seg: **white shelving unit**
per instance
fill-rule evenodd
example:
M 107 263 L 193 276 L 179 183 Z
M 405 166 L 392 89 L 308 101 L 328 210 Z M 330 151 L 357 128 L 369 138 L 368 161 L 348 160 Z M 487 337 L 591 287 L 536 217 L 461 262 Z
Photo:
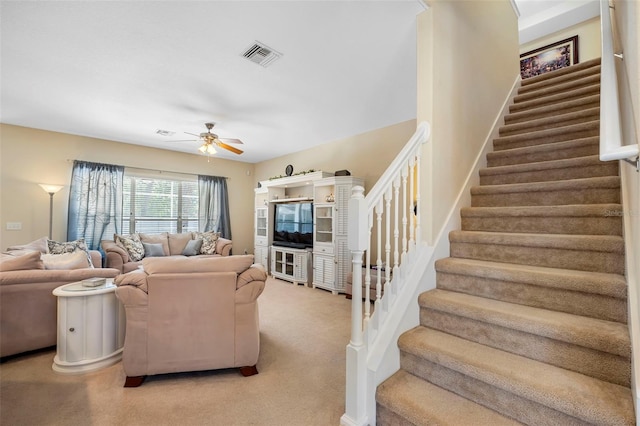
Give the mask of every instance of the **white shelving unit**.
M 353 186 L 364 185 L 363 179 L 347 176 L 342 177 L 331 177 L 319 180 L 314 182 L 314 232 L 313 265 L 314 270 L 312 283 L 313 287 L 317 287 L 332 291 L 333 294 L 344 293 L 346 285 L 346 279 L 351 263 L 350 255 L 347 244 L 348 230 L 348 206 Z
M 312 286 L 331 291 L 335 294 L 344 293 L 347 275 L 350 269 L 351 261 L 347 245 L 348 219 L 348 204 L 353 186 L 358 185 L 364 186 L 363 179 L 347 176 L 335 176 L 329 173 L 320 171 L 260 182 L 260 187 L 255 189 L 255 241 L 254 254 L 257 262 L 269 267 L 272 276 L 296 283 L 307 283 L 311 282 Z M 314 205 L 313 250 L 273 246 L 274 204 L 279 203 L 296 202 L 312 200 Z

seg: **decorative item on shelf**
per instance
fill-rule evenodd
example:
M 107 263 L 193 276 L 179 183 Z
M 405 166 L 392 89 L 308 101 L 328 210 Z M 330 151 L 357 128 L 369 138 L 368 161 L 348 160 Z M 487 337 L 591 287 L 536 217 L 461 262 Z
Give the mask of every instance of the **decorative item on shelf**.
M 291 176 L 293 173 L 293 166 L 290 164 L 286 166 L 285 172 L 286 176 Z
M 349 171 L 344 169 L 342 170 L 337 171 L 333 174 L 336 176 L 349 176 L 351 175 Z
M 334 197 L 333 193 L 331 193 L 325 197 L 327 203 L 328 202 L 333 202 L 335 201 L 335 197 Z
M 310 169 L 306 171 L 302 171 L 291 175 L 292 176 L 302 175 L 306 175 L 308 173 L 312 173 L 316 171 L 315 169 Z M 269 177 L 269 181 L 270 180 L 280 179 L 285 177 L 289 177 L 290 176 L 277 175 L 279 176 L 275 176 Z M 293 171 L 293 168 L 290 170 Z
M 268 205 L 268 202 L 265 198 L 264 203 L 265 206 Z
M 276 200 L 279 198 L 277 194 L 273 196 L 273 199 Z

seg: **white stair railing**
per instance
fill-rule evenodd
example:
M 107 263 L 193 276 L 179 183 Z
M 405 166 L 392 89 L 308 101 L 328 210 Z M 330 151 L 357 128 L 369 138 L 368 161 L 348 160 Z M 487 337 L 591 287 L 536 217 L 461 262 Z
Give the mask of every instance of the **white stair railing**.
M 368 374 L 367 364 L 379 333 L 384 327 L 394 300 L 402 292 L 406 282 L 406 273 L 418 259 L 415 255 L 417 245 L 422 243 L 421 212 L 418 207 L 421 195 L 420 181 L 422 145 L 429 140 L 430 128 L 429 123 L 423 122 L 393 162 L 366 196 L 362 187 L 354 187 L 349 206 L 348 239 L 353 262 L 352 279 L 352 309 L 351 340 L 347 347 L 346 398 L 345 414 L 341 418 L 342 425 L 362 425 L 375 421 L 367 417 L 372 411 L 372 396 L 376 385 Z M 376 286 L 372 314 L 371 309 L 370 290 L 372 285 Z M 376 272 L 372 282 L 372 267 Z M 372 254 L 375 259 L 372 265 Z
M 602 50 L 601 63 L 601 89 L 600 122 L 600 161 L 623 160 L 633 165 L 638 169 L 640 168 L 638 157 L 639 151 L 637 144 L 623 145 L 620 116 L 620 107 L 618 91 L 618 82 L 615 62 L 616 58 L 622 59 L 622 53 L 615 54 L 614 47 L 613 28 L 611 22 L 611 16 L 609 0 L 600 0 L 601 24 L 601 46 Z

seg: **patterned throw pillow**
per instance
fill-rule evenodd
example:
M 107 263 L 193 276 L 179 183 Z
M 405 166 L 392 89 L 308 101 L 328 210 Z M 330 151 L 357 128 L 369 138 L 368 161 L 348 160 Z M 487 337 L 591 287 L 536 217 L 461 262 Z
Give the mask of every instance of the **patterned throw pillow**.
M 142 243 L 138 234 L 135 233 L 130 235 L 121 235 L 115 234 L 114 239 L 116 243 L 121 245 L 128 253 L 131 259 L 134 263 L 143 259 L 145 255 L 144 247 Z
M 53 240 L 47 239 L 48 253 L 51 254 L 59 254 L 72 253 L 78 250 L 84 251 L 88 260 L 89 266 L 93 268 L 92 260 L 87 246 L 83 237 L 77 240 L 65 242 L 58 242 Z
M 216 254 L 216 244 L 219 237 L 221 233 L 213 232 L 205 232 L 203 233 L 199 232 L 195 232 L 194 239 L 202 239 L 203 242 L 199 252 L 202 254 L 207 254 L 211 255 Z

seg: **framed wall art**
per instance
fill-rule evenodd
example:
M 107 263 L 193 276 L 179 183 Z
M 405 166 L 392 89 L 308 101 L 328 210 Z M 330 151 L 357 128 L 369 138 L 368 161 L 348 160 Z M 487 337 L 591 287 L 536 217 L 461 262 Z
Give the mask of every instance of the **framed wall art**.
M 521 79 L 525 79 L 579 63 L 578 56 L 578 35 L 571 37 L 525 53 L 520 55 L 520 59 Z

